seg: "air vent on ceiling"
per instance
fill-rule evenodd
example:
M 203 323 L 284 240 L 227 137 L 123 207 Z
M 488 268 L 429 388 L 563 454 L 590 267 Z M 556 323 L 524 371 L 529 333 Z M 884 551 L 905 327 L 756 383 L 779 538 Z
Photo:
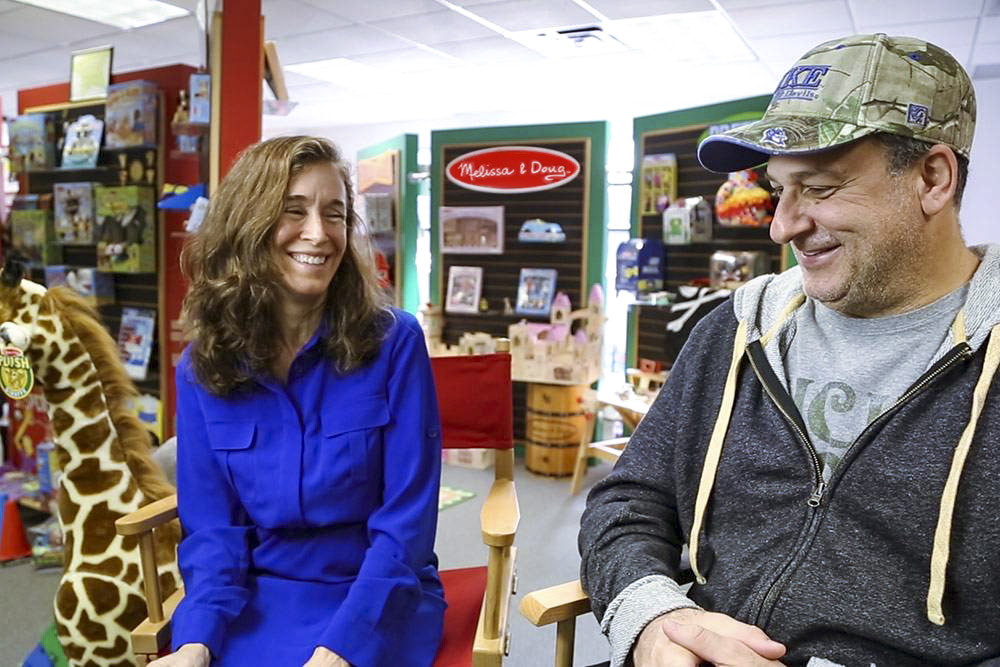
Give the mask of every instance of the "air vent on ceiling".
M 605 31 L 599 25 L 586 26 L 551 30 L 529 33 L 521 33 L 521 42 L 534 49 L 553 55 L 593 55 L 627 50 L 623 43 Z

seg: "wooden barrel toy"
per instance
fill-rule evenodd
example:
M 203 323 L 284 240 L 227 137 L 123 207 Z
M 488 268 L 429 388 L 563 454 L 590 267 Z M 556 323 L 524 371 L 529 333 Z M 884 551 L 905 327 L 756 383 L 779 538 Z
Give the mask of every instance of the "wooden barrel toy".
M 586 429 L 593 426 L 584 410 L 584 397 L 588 389 L 588 385 L 572 385 L 568 386 L 533 383 L 528 383 L 526 397 L 525 436 L 525 467 L 530 471 L 548 476 L 563 477 L 572 475 L 579 445 Z

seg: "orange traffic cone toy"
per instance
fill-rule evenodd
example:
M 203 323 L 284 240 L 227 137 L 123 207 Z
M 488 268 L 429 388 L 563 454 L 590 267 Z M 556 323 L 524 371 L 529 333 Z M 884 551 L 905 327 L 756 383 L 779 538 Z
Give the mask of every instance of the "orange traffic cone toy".
M 16 500 L 8 499 L 3 507 L 2 527 L 0 527 L 0 563 L 28 557 L 32 555 L 32 549 L 27 539 Z

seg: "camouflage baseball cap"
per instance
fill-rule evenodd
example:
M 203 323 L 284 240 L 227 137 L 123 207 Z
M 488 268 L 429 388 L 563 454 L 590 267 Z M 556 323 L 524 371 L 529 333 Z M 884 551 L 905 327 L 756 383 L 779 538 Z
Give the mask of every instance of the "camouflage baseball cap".
M 881 131 L 949 145 L 960 155 L 969 157 L 976 118 L 975 94 L 969 76 L 958 61 L 946 51 L 920 39 L 873 34 L 852 36 L 824 43 L 810 50 L 783 76 L 762 119 L 704 139 L 698 147 L 698 159 L 705 168 L 718 172 L 736 171 L 763 163 L 772 155 L 805 154 L 824 150 Z

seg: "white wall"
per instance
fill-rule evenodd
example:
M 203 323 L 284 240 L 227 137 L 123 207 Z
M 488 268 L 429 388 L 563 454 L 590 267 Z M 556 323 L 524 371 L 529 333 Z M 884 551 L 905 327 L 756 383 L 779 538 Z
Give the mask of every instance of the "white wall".
M 1000 213 L 997 181 L 1000 176 L 1000 125 L 995 120 L 1000 117 L 1000 78 L 974 81 L 977 97 L 977 123 L 970 163 L 970 174 L 963 200 L 961 218 L 965 241 L 970 245 L 1000 241 Z

